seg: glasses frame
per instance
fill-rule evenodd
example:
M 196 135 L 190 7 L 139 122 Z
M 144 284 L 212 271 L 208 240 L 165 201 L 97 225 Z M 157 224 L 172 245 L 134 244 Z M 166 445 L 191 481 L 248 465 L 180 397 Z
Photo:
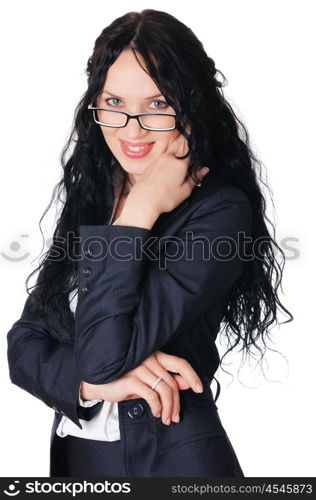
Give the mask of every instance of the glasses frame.
M 99 125 L 108 127 L 113 128 L 122 128 L 126 127 L 130 119 L 137 119 L 138 122 L 141 128 L 152 131 L 168 131 L 175 130 L 177 124 L 175 123 L 174 127 L 161 129 L 150 128 L 143 125 L 139 117 L 144 116 L 152 115 L 159 116 L 172 116 L 176 117 L 176 114 L 164 113 L 145 113 L 133 114 L 125 112 L 118 110 L 111 110 L 106 108 L 96 107 L 89 103 L 88 108 L 89 109 L 93 110 L 93 115 L 95 123 L 99 124 Z M 126 116 L 126 121 L 124 125 L 108 125 L 101 122 L 96 119 L 96 115 L 95 110 L 99 110 L 108 111 L 121 114 Z

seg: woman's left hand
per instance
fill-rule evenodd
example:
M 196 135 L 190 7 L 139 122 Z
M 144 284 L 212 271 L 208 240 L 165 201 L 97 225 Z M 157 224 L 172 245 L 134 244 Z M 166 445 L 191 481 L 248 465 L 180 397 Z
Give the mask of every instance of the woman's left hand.
M 178 421 L 175 417 L 180 411 L 180 407 L 179 390 L 184 390 L 190 388 L 196 392 L 202 392 L 196 387 L 199 383 L 203 389 L 201 379 L 186 359 L 157 350 L 140 364 L 139 366 L 131 370 L 115 381 L 104 384 L 91 384 L 83 381 L 81 388 L 81 399 L 103 399 L 107 401 L 114 402 L 142 397 L 146 399 L 151 408 L 154 415 L 156 414 L 156 410 L 157 404 L 160 405 L 162 421 L 166 423 L 171 420 Z M 162 377 L 163 380 L 156 386 L 155 392 L 150 388 L 156 377 Z M 168 370 L 174 372 L 171 375 Z M 152 396 L 155 396 L 154 401 Z

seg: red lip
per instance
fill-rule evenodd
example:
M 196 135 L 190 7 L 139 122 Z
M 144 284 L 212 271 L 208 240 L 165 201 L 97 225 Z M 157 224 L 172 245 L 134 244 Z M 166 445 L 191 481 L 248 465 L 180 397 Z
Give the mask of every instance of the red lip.
M 154 144 L 154 142 L 149 142 L 135 143 L 128 141 L 124 141 L 120 139 L 119 140 L 121 147 L 122 152 L 129 158 L 138 159 L 143 157 L 147 155 L 151 150 Z M 126 146 L 129 145 L 137 147 L 135 146 L 145 146 L 142 150 L 138 151 L 132 151 Z

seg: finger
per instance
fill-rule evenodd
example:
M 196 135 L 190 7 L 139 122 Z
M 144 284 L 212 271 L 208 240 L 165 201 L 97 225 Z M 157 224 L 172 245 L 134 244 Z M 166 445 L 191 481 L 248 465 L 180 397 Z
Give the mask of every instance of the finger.
M 199 384 L 203 387 L 202 381 L 196 372 L 187 360 L 176 356 L 157 351 L 156 356 L 159 362 L 163 366 L 168 370 L 178 373 L 187 380 L 191 388 L 196 392 L 200 392 L 197 387 Z
M 158 392 L 162 406 L 162 413 L 161 417 L 164 424 L 170 425 L 172 415 L 173 407 L 173 392 L 170 386 L 163 381 L 165 380 L 161 380 L 155 388 L 155 391 Z
M 171 416 L 171 420 L 177 423 L 180 421 L 180 398 L 178 385 L 175 380 L 173 376 L 171 376 L 175 385 L 175 387 L 176 388 L 172 389 L 173 402 Z
M 175 155 L 179 156 L 183 156 L 188 150 L 188 142 L 186 138 L 181 134 L 179 134 L 179 136 L 172 141 L 169 145 L 167 152 L 171 155 L 177 154 Z
M 132 394 L 136 394 L 146 400 L 150 407 L 153 415 L 156 417 L 161 417 L 161 402 L 158 393 L 150 388 L 147 384 L 137 378 L 133 376 L 134 377 L 129 377 L 128 381 L 128 385 L 130 388 Z
M 166 383 L 171 387 L 173 400 L 172 409 L 169 416 L 171 420 L 175 422 L 179 422 L 180 404 L 179 387 L 173 375 L 169 374 L 164 368 L 158 361 L 155 356 L 150 356 L 144 363 L 147 368 L 158 377 L 162 377 L 165 383 Z
M 177 383 L 180 390 L 185 390 L 191 387 L 190 386 L 190 385 L 181 375 L 175 374 L 174 373 L 173 377 L 176 382 Z
M 163 423 L 169 425 L 171 420 L 172 413 L 173 407 L 173 391 L 171 387 L 162 379 L 156 386 L 154 390 L 159 394 L 159 396 L 162 408 L 162 412 L 161 416 Z M 146 366 L 142 365 L 137 368 L 136 376 L 144 383 L 151 387 L 157 378 L 157 375 L 149 370 Z M 161 370 L 158 372 L 161 373 Z

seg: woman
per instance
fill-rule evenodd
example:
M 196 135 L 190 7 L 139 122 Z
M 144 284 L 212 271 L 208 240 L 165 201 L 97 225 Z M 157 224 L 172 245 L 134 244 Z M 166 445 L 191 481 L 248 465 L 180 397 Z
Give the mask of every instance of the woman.
M 276 294 L 283 273 L 273 254 L 274 244 L 284 256 L 265 225 L 265 203 L 256 171 L 257 161 L 249 148 L 247 132 L 223 96 L 214 63 L 190 29 L 166 12 L 147 9 L 123 15 L 102 31 L 87 64 L 88 87 L 76 110 L 74 129 L 62 155 L 63 177 L 57 187 L 66 195 L 51 246 L 40 266 L 36 286 L 27 299 L 20 319 L 14 323 L 8 334 L 8 360 L 12 382 L 40 399 L 55 410 L 51 439 L 51 476 L 161 477 L 165 476 L 190 477 L 245 476 L 220 418 L 210 386 L 220 362 L 215 342 L 222 322 L 226 338 L 233 343 L 225 355 L 239 344 L 249 356 L 253 345 L 261 354 L 269 326 L 277 321 L 277 305 L 293 319 Z M 238 122 L 245 133 L 245 141 L 240 137 Z M 72 140 L 75 148 L 66 161 Z

